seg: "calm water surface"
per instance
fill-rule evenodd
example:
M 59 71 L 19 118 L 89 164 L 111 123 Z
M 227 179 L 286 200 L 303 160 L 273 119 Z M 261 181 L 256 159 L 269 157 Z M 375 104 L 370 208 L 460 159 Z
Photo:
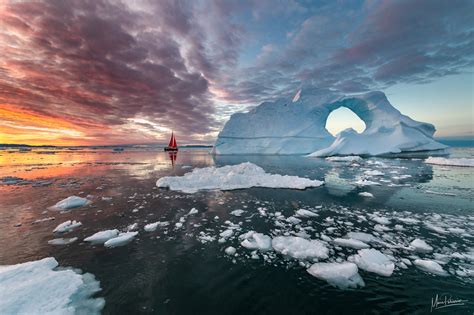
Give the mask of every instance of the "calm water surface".
M 302 157 L 236 156 L 213 157 L 204 149 L 185 149 L 174 156 L 157 149 L 142 148 L 116 153 L 109 149 L 57 150 L 35 150 L 23 153 L 5 150 L 0 151 L 0 178 L 16 177 L 16 184 L 0 184 L 0 265 L 14 264 L 52 256 L 63 266 L 71 266 L 94 274 L 101 284 L 102 290 L 98 295 L 106 299 L 105 314 L 155 313 L 160 314 L 245 314 L 249 313 L 300 314 L 345 314 L 430 313 L 431 299 L 438 293 L 469 301 L 462 305 L 432 312 L 450 314 L 474 314 L 474 267 L 472 261 L 451 259 L 433 254 L 467 253 L 474 250 L 473 168 L 427 165 L 420 159 L 366 159 L 356 165 Z M 335 238 L 355 230 L 370 233 L 389 243 L 406 245 L 416 237 L 424 239 L 435 248 L 432 254 L 420 254 L 404 249 L 377 248 L 397 259 L 437 258 L 449 275 L 445 277 L 428 274 L 411 265 L 404 269 L 398 264 L 391 278 L 359 270 L 366 287 L 353 290 L 339 290 L 305 272 L 310 262 L 299 262 L 274 253 L 258 254 L 258 259 L 252 259 L 249 251 L 239 245 L 238 235 L 252 230 L 274 236 L 304 233 L 318 240 L 322 234 Z M 184 194 L 154 187 L 156 180 L 163 176 L 182 175 L 197 167 L 236 164 L 249 161 L 263 167 L 267 172 L 301 176 L 325 181 L 325 186 L 301 191 L 282 189 L 255 188 L 231 191 L 212 191 Z M 108 249 L 82 242 L 84 238 L 100 230 L 113 229 L 125 230 L 132 223 L 138 223 L 140 233 L 134 241 L 123 247 Z M 70 219 L 81 221 L 83 225 L 63 237 L 79 237 L 78 241 L 66 246 L 54 246 L 46 243 L 55 237 L 52 231 L 58 224 Z M 275 211 L 289 218 L 300 208 L 317 211 L 319 217 L 294 225 L 276 226 Z M 90 205 L 65 212 L 47 210 L 50 206 L 71 195 L 87 197 L 93 201 Z M 330 245 L 330 261 L 345 260 L 358 250 Z M 385 175 L 371 178 L 380 185 L 361 187 L 354 184 L 368 170 L 381 170 Z M 230 225 L 241 223 L 232 237 L 223 242 L 218 242 L 219 234 Z M 145 233 L 143 225 L 160 220 L 170 222 L 170 226 Z M 473 148 L 455 148 L 451 150 L 452 156 L 474 157 Z M 375 217 L 385 217 L 391 220 L 385 232 L 378 229 Z M 225 255 L 224 249 L 229 246 L 237 247 L 238 257 Z M 230 212 L 237 209 L 245 210 L 241 217 L 232 216 Z M 371 192 L 375 198 L 360 197 L 359 192 Z M 419 223 L 406 224 L 400 218 L 412 218 Z M 182 228 L 174 228 L 181 217 L 186 218 Z M 448 232 L 449 227 L 463 229 L 464 233 Z M 186 215 L 192 207 L 198 209 L 198 214 Z M 433 225 L 441 228 L 447 233 L 433 230 Z M 32 223 L 45 217 L 51 220 Z

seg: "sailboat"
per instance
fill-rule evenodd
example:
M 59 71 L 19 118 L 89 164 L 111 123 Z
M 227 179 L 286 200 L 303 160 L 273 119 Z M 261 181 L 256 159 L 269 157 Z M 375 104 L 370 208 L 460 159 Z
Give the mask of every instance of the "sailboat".
M 164 151 L 178 151 L 178 145 L 177 147 L 176 136 L 175 138 L 173 131 L 168 145 L 168 146 L 164 148 Z

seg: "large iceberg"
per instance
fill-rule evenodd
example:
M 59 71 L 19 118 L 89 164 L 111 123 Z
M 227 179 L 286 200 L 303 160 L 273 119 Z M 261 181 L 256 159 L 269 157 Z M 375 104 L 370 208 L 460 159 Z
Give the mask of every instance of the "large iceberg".
M 282 99 L 272 102 L 265 102 L 246 113 L 234 113 L 219 134 L 213 150 L 213 154 L 279 154 L 283 155 L 296 154 L 309 154 L 313 156 L 354 155 L 379 155 L 406 152 L 429 151 L 441 150 L 447 147 L 432 138 L 436 128 L 430 124 L 416 121 L 402 114 L 391 105 L 383 92 L 371 92 L 353 96 L 338 95 L 330 91 L 324 90 L 309 89 L 299 91 L 293 99 Z M 329 113 L 341 107 L 345 107 L 351 110 L 365 122 L 367 128 L 360 134 L 350 128 L 343 131 L 334 138 L 325 127 Z

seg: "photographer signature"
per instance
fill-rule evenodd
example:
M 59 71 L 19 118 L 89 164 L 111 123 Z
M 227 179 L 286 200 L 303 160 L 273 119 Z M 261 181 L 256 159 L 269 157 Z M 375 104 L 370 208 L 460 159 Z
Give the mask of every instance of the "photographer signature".
M 434 310 L 450 307 L 455 306 L 460 306 L 465 305 L 465 303 L 469 301 L 456 298 L 452 298 L 451 296 L 443 295 L 439 296 L 437 293 L 435 297 L 431 299 L 431 312 Z

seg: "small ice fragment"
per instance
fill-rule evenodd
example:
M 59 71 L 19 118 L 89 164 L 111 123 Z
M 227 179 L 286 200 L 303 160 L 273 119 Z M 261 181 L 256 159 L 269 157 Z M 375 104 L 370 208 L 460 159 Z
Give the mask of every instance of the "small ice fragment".
M 358 272 L 358 269 L 356 264 L 349 262 L 343 262 L 341 263 L 316 263 L 311 266 L 307 271 L 311 275 L 319 279 L 324 280 L 331 285 L 340 289 L 344 289 L 362 287 L 366 285 Z
M 354 261 L 360 269 L 375 273 L 384 276 L 390 276 L 393 272 L 395 265 L 388 257 L 379 251 L 375 249 L 361 249 L 354 257 Z
M 188 215 L 197 214 L 199 212 L 198 209 L 194 208 L 193 208 L 189 211 Z
M 372 198 L 375 196 L 371 193 L 367 192 L 361 192 L 357 195 L 364 197 L 368 197 Z
M 151 232 L 156 230 L 158 226 L 163 227 L 169 225 L 169 222 L 165 221 L 156 221 L 158 222 L 151 223 L 144 226 L 144 230 L 148 232 Z
M 367 244 L 359 240 L 353 239 L 336 238 L 332 241 L 338 245 L 345 247 L 355 248 L 356 249 L 362 249 L 371 247 Z
M 225 249 L 225 253 L 228 255 L 234 255 L 236 253 L 236 249 L 234 247 L 230 246 Z
M 311 211 L 304 209 L 300 209 L 296 211 L 296 215 L 299 217 L 307 218 L 312 217 L 316 217 L 319 215 Z
M 69 220 L 58 225 L 53 231 L 53 233 L 64 233 L 69 232 L 82 225 L 82 223 L 74 220 L 73 221 Z
M 117 236 L 120 232 L 116 229 L 112 230 L 107 230 L 98 232 L 84 239 L 84 241 L 94 243 L 92 244 L 97 244 L 104 243 L 110 239 L 117 237 Z
M 70 244 L 74 242 L 79 238 L 75 237 L 72 237 L 74 238 L 59 238 L 53 239 L 48 241 L 48 244 L 53 245 L 66 245 Z
M 328 258 L 329 249 L 321 242 L 317 240 L 308 240 L 304 238 L 291 236 L 280 236 L 273 238 L 272 243 L 273 248 L 278 252 L 285 255 L 298 259 L 306 259 L 317 258 L 324 259 Z
M 247 233 L 245 234 L 245 238 L 241 243 L 242 246 L 248 249 L 255 249 L 263 251 L 267 251 L 272 249 L 272 241 L 271 237 L 268 236 L 261 233 L 257 233 L 252 231 L 250 231 L 254 233 Z
M 383 176 L 384 174 L 384 173 L 378 170 L 367 170 L 369 171 L 365 171 L 364 174 L 368 176 Z
M 123 246 L 127 244 L 131 241 L 132 241 L 134 237 L 139 233 L 137 232 L 126 232 L 124 233 L 120 233 L 117 237 L 107 240 L 104 244 L 105 247 L 113 248 L 114 247 Z
M 434 249 L 423 240 L 417 238 L 410 243 L 411 248 L 416 251 L 418 252 L 422 252 L 427 253 L 425 252 L 430 252 Z
M 245 211 L 241 209 L 235 209 L 237 210 L 233 210 L 233 211 L 229 213 L 235 216 L 240 217 Z
M 442 276 L 447 276 L 448 274 L 438 263 L 432 260 L 415 259 L 413 263 L 418 268 L 426 272 Z
M 66 210 L 81 207 L 89 204 L 90 202 L 88 199 L 80 197 L 75 196 L 71 196 L 67 198 L 60 201 L 50 208 L 54 210 Z

